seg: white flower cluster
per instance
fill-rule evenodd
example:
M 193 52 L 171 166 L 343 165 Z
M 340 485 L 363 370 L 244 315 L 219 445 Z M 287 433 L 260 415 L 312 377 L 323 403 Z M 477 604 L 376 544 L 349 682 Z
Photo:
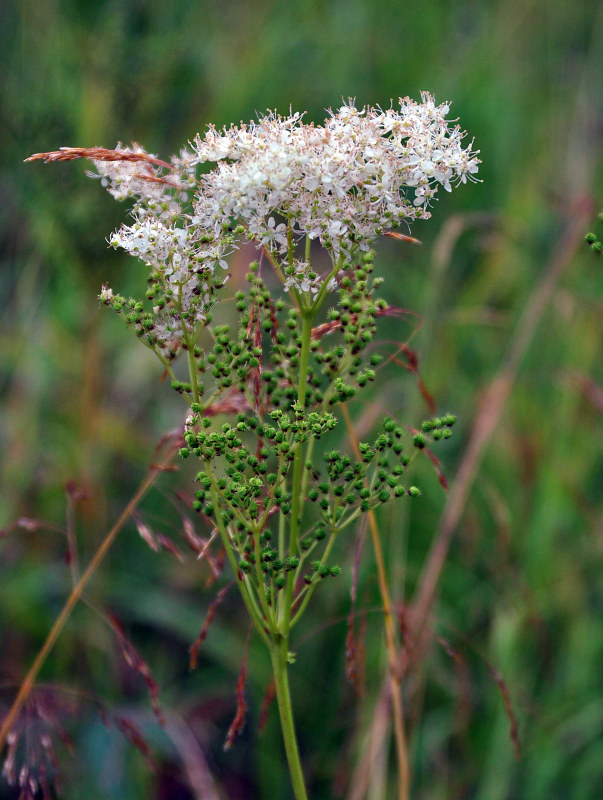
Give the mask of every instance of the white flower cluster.
M 226 218 L 242 222 L 250 237 L 284 257 L 290 253 L 289 231 L 294 240 L 306 236 L 320 241 L 336 260 L 340 255 L 348 257 L 357 249 L 365 250 L 378 235 L 406 221 L 429 217 L 427 209 L 440 184 L 449 192 L 452 185 L 466 181 L 477 172 L 479 161 L 470 146 L 462 148 L 463 133 L 458 126 L 451 128 L 446 120 L 449 105 L 436 106 L 431 95 L 424 93 L 421 104 L 408 99 L 400 100 L 400 110 L 373 108 L 356 109 L 351 102 L 330 115 L 323 126 L 306 125 L 298 112 L 285 118 L 272 113 L 249 125 L 233 126 L 220 132 L 211 126 L 204 137 L 196 136 L 192 154 L 182 154 L 179 164 L 184 168 L 214 160 L 216 167 L 204 177 L 193 204 L 200 223 L 212 230 Z M 277 214 L 287 222 L 275 226 L 273 214 Z
M 138 145 L 105 152 L 113 155 L 94 162 L 102 182 L 116 199 L 134 198 L 133 224 L 124 226 L 112 236 L 110 243 L 143 260 L 150 268 L 162 300 L 153 309 L 161 318 L 154 330 L 167 328 L 172 339 L 174 324 L 185 319 L 189 330 L 204 322 L 216 288 L 223 284 L 227 257 L 243 235 L 266 249 L 282 268 L 286 289 L 316 295 L 323 281 L 297 253 L 300 239 L 318 240 L 330 255 L 335 268 L 347 265 L 358 251 L 366 251 L 377 236 L 406 222 L 430 216 L 428 208 L 440 185 L 449 192 L 453 186 L 473 179 L 480 163 L 471 143 L 463 148 L 464 132 L 447 122 L 448 104 L 436 105 L 432 96 L 424 92 L 420 104 L 408 98 L 399 100 L 399 110 L 367 107 L 358 110 L 351 101 L 329 116 L 322 127 L 304 123 L 299 112 L 284 118 L 272 112 L 254 122 L 219 130 L 212 126 L 168 164 L 146 153 Z M 215 163 L 210 171 L 203 167 L 208 162 Z
M 137 144 L 127 147 L 118 142 L 115 151 L 125 156 L 120 160 L 106 160 L 92 159 L 97 173 L 88 173 L 90 177 L 101 178 L 101 183 L 115 199 L 121 201 L 131 198 L 138 200 L 143 199 L 146 207 L 150 213 L 163 219 L 175 219 L 182 213 L 182 202 L 187 199 L 186 190 L 195 187 L 187 175 L 176 172 L 167 179 L 158 179 L 156 165 L 161 163 Z M 149 160 L 127 160 L 126 155 L 140 155 Z M 144 215 L 144 207 L 140 206 L 139 213 Z M 178 190 L 179 196 L 174 196 L 174 189 Z
M 151 273 L 148 297 L 153 303 L 153 319 L 144 335 L 149 344 L 158 349 L 165 358 L 172 358 L 180 349 L 183 334 L 193 335 L 196 325 L 203 325 L 214 302 L 215 290 L 225 284 L 226 257 L 233 249 L 233 238 L 228 230 L 219 229 L 216 237 L 200 228 L 191 218 L 189 193 L 198 183 L 191 174 L 159 161 L 137 145 L 126 149 L 119 144 L 114 153 L 124 157 L 119 160 L 92 159 L 97 171 L 92 177 L 100 177 L 103 184 L 117 200 L 134 199 L 133 224 L 123 226 L 110 237 L 109 243 L 144 261 Z M 115 300 L 111 289 L 104 287 L 98 299 L 108 304 Z M 145 157 L 140 161 L 127 161 L 129 153 Z M 215 266 L 221 267 L 214 276 Z

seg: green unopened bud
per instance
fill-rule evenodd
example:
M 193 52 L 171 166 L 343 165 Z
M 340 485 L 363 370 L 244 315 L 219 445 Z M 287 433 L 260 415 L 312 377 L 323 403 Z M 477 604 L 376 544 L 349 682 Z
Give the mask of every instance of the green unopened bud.
M 427 441 L 425 436 L 421 433 L 417 433 L 413 438 L 413 445 L 419 449 L 423 449 L 426 445 Z

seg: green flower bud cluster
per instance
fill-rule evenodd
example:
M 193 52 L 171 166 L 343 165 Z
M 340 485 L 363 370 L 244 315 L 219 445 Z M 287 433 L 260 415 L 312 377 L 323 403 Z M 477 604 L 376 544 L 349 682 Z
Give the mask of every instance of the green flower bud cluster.
M 212 353 L 199 359 L 199 372 L 211 369 L 218 391 L 235 386 L 242 392 L 253 396 L 254 404 L 266 408 L 289 408 L 297 396 L 296 382 L 302 346 L 300 312 L 288 306 L 281 300 L 274 303 L 258 272 L 258 265 L 254 262 L 247 277 L 250 287 L 248 294 L 239 291 L 235 296 L 236 307 L 241 316 L 237 341 L 232 341 L 226 328 L 216 329 L 216 344 Z M 375 315 L 387 305 L 381 300 L 373 300 L 374 288 L 380 284 L 380 278 L 369 281 L 374 256 L 373 252 L 366 254 L 361 265 L 347 271 L 341 282 L 339 309 L 332 309 L 328 316 L 329 343 L 333 334 L 340 340 L 324 351 L 318 338 L 311 342 L 312 357 L 308 368 L 306 403 L 307 408 L 341 403 L 353 398 L 358 390 L 376 379 L 375 368 L 383 358 L 377 354 L 372 354 L 368 365 L 363 367 L 362 352 L 371 341 L 375 331 Z
M 336 565 L 329 567 L 326 563 L 316 560 L 311 564 L 312 572 L 307 574 L 304 578 L 306 584 L 310 584 L 318 580 L 322 580 L 327 577 L 335 577 L 341 574 L 341 567 Z
M 251 285 L 248 298 L 242 293 L 237 294 L 237 308 L 241 314 L 239 337 L 248 340 L 251 334 L 256 342 L 261 339 L 264 344 L 264 355 L 259 372 L 261 405 L 266 408 L 279 408 L 288 409 L 297 398 L 297 377 L 302 345 L 300 315 L 297 309 L 289 308 L 282 299 L 274 303 L 261 278 L 257 273 L 258 265 L 253 263 L 247 278 Z M 308 390 L 306 398 L 306 406 L 311 407 L 323 399 L 319 390 L 320 381 L 310 368 L 308 376 Z M 255 379 L 255 375 L 250 375 L 249 378 Z
M 229 326 L 224 325 L 214 327 L 214 346 L 211 352 L 206 353 L 199 348 L 195 348 L 194 355 L 197 370 L 199 377 L 206 376 L 212 381 L 214 397 L 235 385 L 242 393 L 246 391 L 250 374 L 259 367 L 262 355 L 262 349 L 254 344 L 249 338 L 240 337 L 236 339 L 231 336 Z M 201 384 L 202 389 L 201 394 L 206 388 Z
M 420 489 L 400 483 L 409 459 L 404 450 L 405 430 L 392 419 L 386 419 L 372 442 L 360 442 L 356 458 L 335 449 L 325 451 L 323 469 L 316 467 L 306 448 L 335 428 L 337 418 L 327 410 L 346 402 L 376 379 L 376 368 L 383 359 L 377 352 L 365 353 L 375 334 L 377 317 L 387 305 L 373 296 L 382 279 L 372 277 L 374 253 L 368 252 L 357 266 L 344 265 L 339 275 L 339 303 L 327 313 L 327 321 L 314 327 L 306 352 L 306 384 L 302 404 L 298 400 L 303 344 L 303 312 L 280 299 L 274 301 L 262 279 L 258 262 L 250 265 L 247 292 L 238 291 L 234 297 L 239 319 L 236 331 L 226 324 L 213 326 L 211 347 L 197 345 L 200 322 L 183 309 L 157 270 L 150 275 L 147 299 L 153 306 L 153 312 L 146 311 L 143 302 L 111 296 L 108 300 L 167 365 L 183 350 L 188 353 L 189 380 L 179 380 L 170 370 L 172 388 L 187 398 L 192 411 L 187 419 L 180 456 L 195 456 L 202 462 L 193 507 L 219 529 L 233 565 L 267 621 L 285 588 L 297 587 L 291 599 L 302 608 L 318 582 L 341 573 L 340 567 L 327 563 L 337 535 L 361 515 L 402 496 L 420 497 Z M 450 435 L 455 416 L 448 414 L 425 421 L 411 442 L 419 450 Z M 281 535 L 293 525 L 295 467 L 302 452 L 307 466 L 301 485 L 307 504 L 298 508 L 296 548 L 290 552 L 290 539 Z M 243 407 L 252 409 L 223 424 L 216 423 L 216 407 L 225 392 L 239 393 Z M 214 290 L 206 273 L 195 277 L 199 290 L 186 307 L 209 313 Z M 162 320 L 162 334 L 156 338 L 158 314 Z M 278 522 L 279 537 L 270 528 Z
M 213 326 L 211 348 L 196 345 L 195 323 L 184 315 L 165 311 L 177 307 L 177 299 L 166 300 L 159 274 L 152 273 L 147 298 L 156 305 L 151 315 L 141 302 L 112 296 L 111 303 L 168 365 L 182 349 L 188 352 L 190 379 L 184 382 L 172 375 L 172 389 L 187 397 L 191 411 L 186 423 L 181 457 L 195 456 L 202 462 L 193 507 L 220 530 L 231 559 L 268 620 L 277 596 L 285 587 L 305 585 L 294 597 L 313 592 L 315 584 L 342 571 L 326 563 L 337 534 L 363 514 L 401 496 L 420 497 L 421 491 L 415 486 L 406 487 L 400 482 L 410 459 L 403 450 L 404 429 L 388 418 L 372 442 L 361 442 L 357 458 L 333 449 L 325 452 L 322 471 L 308 458 L 302 486 L 308 505 L 299 509 L 297 551 L 289 552 L 289 540 L 273 540 L 272 519 L 286 529 L 292 525 L 294 468 L 300 450 L 333 430 L 337 418 L 326 409 L 348 401 L 374 380 L 381 356 L 373 351 L 367 359 L 365 351 L 375 332 L 375 319 L 386 303 L 372 298 L 380 279 L 371 279 L 373 254 L 367 253 L 358 267 L 343 269 L 338 307 L 329 310 L 326 323 L 317 327 L 310 343 L 304 404 L 298 403 L 298 376 L 302 354 L 302 313 L 279 299 L 275 302 L 261 279 L 257 262 L 250 266 L 248 291 L 235 293 L 235 306 L 240 317 L 236 334 L 226 325 Z M 418 450 L 450 435 L 455 416 L 448 414 L 425 421 L 411 441 Z M 237 392 L 251 412 L 239 413 L 233 422 L 216 423 L 214 406 L 225 391 Z M 163 334 L 172 325 L 173 347 L 168 351 L 153 339 L 157 308 L 167 320 Z
M 585 240 L 589 245 L 592 251 L 597 255 L 601 255 L 603 252 L 603 244 L 594 232 L 590 232 L 585 235 Z M 601 211 L 598 216 L 599 220 L 603 223 L 603 211 Z
M 285 455 L 290 461 L 291 447 L 306 443 L 311 437 L 317 439 L 321 437 L 336 426 L 337 422 L 336 418 L 330 413 L 307 412 L 298 402 L 293 402 L 292 407 L 292 415 L 286 414 L 280 409 L 274 409 L 269 415 L 275 423 L 266 425 L 260 427 L 260 435 L 273 442 L 276 454 Z
M 308 492 L 308 500 L 317 505 L 323 520 L 323 527 L 330 527 L 335 530 L 340 530 L 356 518 L 359 513 L 364 513 L 395 498 L 409 494 L 408 490 L 399 482 L 409 460 L 403 451 L 402 439 L 405 431 L 389 418 L 383 422 L 382 430 L 371 444 L 362 441 L 358 447 L 360 456 L 357 460 L 334 449 L 324 454 L 328 481 L 321 481 L 320 472 L 310 461 L 305 465 L 316 484 Z
M 143 301 L 132 298 L 127 299 L 122 295 L 110 293 L 112 295 L 102 297 L 102 302 L 107 306 L 113 309 L 124 321 L 129 326 L 134 327 L 137 335 L 147 346 L 154 350 L 159 343 L 159 339 L 154 332 L 157 324 L 157 316 L 147 309 Z M 165 355 L 170 360 L 175 358 L 180 348 L 180 326 L 178 321 L 171 324 L 166 320 L 164 324 L 164 330 L 173 334 L 173 343 Z M 163 306 L 167 305 L 164 300 Z
M 276 549 L 272 547 L 264 534 L 260 535 L 259 556 L 254 549 L 253 539 L 249 537 L 244 548 L 239 550 L 239 560 L 238 565 L 241 572 L 251 577 L 257 589 L 261 590 L 269 605 L 272 604 L 274 595 L 285 587 L 288 573 L 296 569 L 299 565 L 299 558 L 291 558 L 281 559 Z M 261 576 L 261 581 L 257 577 L 258 569 Z
M 213 345 L 210 349 L 193 345 L 191 352 L 194 359 L 198 390 L 196 397 L 190 385 L 177 381 L 172 382 L 173 388 L 189 396 L 189 403 L 199 397 L 206 397 L 208 406 L 227 390 L 238 390 L 247 400 L 250 406 L 258 409 L 289 408 L 298 395 L 295 386 L 301 343 L 297 311 L 290 310 L 286 319 L 282 319 L 287 307 L 282 299 L 274 302 L 257 273 L 258 264 L 252 264 L 248 279 L 251 285 L 248 294 L 239 291 L 235 295 L 235 306 L 240 316 L 238 332 L 234 335 L 228 325 L 213 327 Z M 308 397 L 308 405 L 316 399 Z
M 336 426 L 336 418 L 330 413 L 306 412 L 295 402 L 289 415 L 277 408 L 270 412 L 268 421 L 262 422 L 252 415 L 238 414 L 236 425 L 225 423 L 217 430 L 211 430 L 212 424 L 210 418 L 201 416 L 201 404 L 193 404 L 192 413 L 188 418 L 184 435 L 185 446 L 180 449 L 180 455 L 185 458 L 193 454 L 215 471 L 220 468 L 225 476 L 215 480 L 215 490 L 227 524 L 236 517 L 244 529 L 253 529 L 261 518 L 277 510 L 287 515 L 291 509 L 291 497 L 283 488 L 297 449 L 312 438 L 318 439 Z M 204 471 L 196 475 L 203 488 L 196 492 L 194 509 L 212 518 L 219 511 L 214 506 L 209 477 Z
M 317 350 L 316 359 L 321 367 L 322 375 L 327 379 L 328 385 L 326 397 L 329 404 L 343 403 L 355 396 L 359 388 L 363 388 L 376 379 L 375 368 L 383 358 L 379 355 L 374 353 L 369 360 L 369 365 L 364 367 L 363 352 L 373 339 L 376 329 L 375 320 L 378 313 L 387 307 L 385 301 L 373 297 L 375 289 L 381 285 L 383 279 L 379 278 L 370 279 L 373 268 L 374 252 L 370 251 L 363 256 L 362 263 L 353 269 L 348 269 L 340 284 L 340 294 L 338 306 L 329 311 L 328 318 L 332 326 L 337 329 L 344 342 L 335 344 L 328 350 Z
M 428 436 L 431 441 L 437 441 L 450 438 L 452 434 L 452 428 L 456 421 L 456 416 L 452 414 L 448 413 L 447 414 L 424 421 L 421 427 L 421 432 L 417 433 L 413 438 L 413 445 L 419 449 L 423 449 L 428 443 Z
M 216 300 L 216 293 L 226 282 L 216 273 L 211 273 L 201 263 L 198 269 L 189 269 L 181 282 L 174 282 L 173 276 L 158 268 L 154 269 L 149 276 L 145 300 L 127 299 L 120 295 L 105 291 L 101 295 L 101 301 L 118 313 L 128 326 L 133 327 L 138 337 L 166 363 L 171 363 L 183 350 L 187 350 L 197 338 L 200 332 L 211 320 L 210 311 Z
M 235 293 L 235 305 L 240 317 L 239 330 L 234 337 L 228 325 L 215 326 L 213 330 L 213 347 L 209 350 L 183 340 L 180 320 L 175 320 L 171 326 L 173 345 L 169 351 L 161 350 L 166 362 L 173 360 L 181 349 L 189 350 L 195 364 L 197 383 L 194 391 L 190 383 L 172 379 L 172 387 L 191 401 L 207 396 L 213 401 L 226 390 L 236 389 L 245 396 L 252 407 L 288 409 L 297 396 L 297 374 L 302 346 L 300 313 L 297 309 L 287 307 L 283 300 L 274 301 L 258 273 L 258 265 L 254 262 L 247 277 L 250 287 L 248 293 L 240 292 Z M 334 334 L 338 339 L 328 351 L 321 348 L 321 339 L 312 340 L 305 404 L 307 408 L 333 406 L 353 398 L 359 389 L 376 380 L 375 368 L 383 358 L 375 352 L 364 366 L 362 352 L 371 341 L 375 331 L 375 315 L 387 305 L 381 300 L 373 301 L 374 288 L 381 282 L 379 278 L 370 281 L 374 253 L 366 254 L 361 265 L 347 271 L 341 281 L 339 308 L 329 311 L 329 343 Z M 132 314 L 144 315 L 142 304 L 138 303 Z M 144 331 L 144 321 L 137 316 L 133 323 Z M 125 307 L 123 298 L 113 297 L 113 303 Z M 152 332 L 146 331 L 147 343 L 153 347 Z

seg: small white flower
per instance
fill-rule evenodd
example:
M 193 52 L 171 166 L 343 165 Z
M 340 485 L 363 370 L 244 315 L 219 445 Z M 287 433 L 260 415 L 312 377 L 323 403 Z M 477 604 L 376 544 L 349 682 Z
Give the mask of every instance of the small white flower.
M 108 285 L 104 284 L 101 289 L 101 291 L 99 295 L 99 299 L 104 302 L 109 302 L 113 299 L 114 295 L 112 289 Z

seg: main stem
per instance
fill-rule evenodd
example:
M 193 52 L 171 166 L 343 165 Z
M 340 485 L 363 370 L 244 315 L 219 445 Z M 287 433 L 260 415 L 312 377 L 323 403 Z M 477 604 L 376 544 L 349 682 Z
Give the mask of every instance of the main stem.
M 307 796 L 295 732 L 288 677 L 289 636 L 294 585 L 294 572 L 290 570 L 287 579 L 282 617 L 279 621 L 280 632 L 274 636 L 270 648 L 281 727 L 295 800 L 307 800 Z M 301 516 L 303 464 L 303 448 L 299 446 L 294 458 L 292 485 L 292 502 L 291 523 L 289 535 L 289 555 L 296 555 L 298 548 L 298 540 Z M 300 308 L 302 317 L 301 346 L 298 380 L 298 394 L 297 399 L 301 406 L 305 406 L 309 361 L 312 324 L 318 305 L 314 309 Z
M 293 466 L 290 535 L 289 544 L 289 556 L 297 556 L 302 502 L 301 491 L 304 462 L 304 453 L 300 444 L 295 454 Z M 313 318 L 317 311 L 302 309 L 302 341 L 299 366 L 298 387 L 298 402 L 303 408 L 306 398 L 306 387 L 308 375 L 311 335 Z M 293 570 L 288 573 L 284 607 L 284 617 L 282 629 L 282 634 L 288 638 L 290 624 L 294 585 L 295 578 Z
M 286 754 L 295 800 L 308 800 L 299 754 L 294 725 L 288 678 L 288 637 L 280 637 L 272 642 L 270 649 L 275 685 L 277 701 Z

